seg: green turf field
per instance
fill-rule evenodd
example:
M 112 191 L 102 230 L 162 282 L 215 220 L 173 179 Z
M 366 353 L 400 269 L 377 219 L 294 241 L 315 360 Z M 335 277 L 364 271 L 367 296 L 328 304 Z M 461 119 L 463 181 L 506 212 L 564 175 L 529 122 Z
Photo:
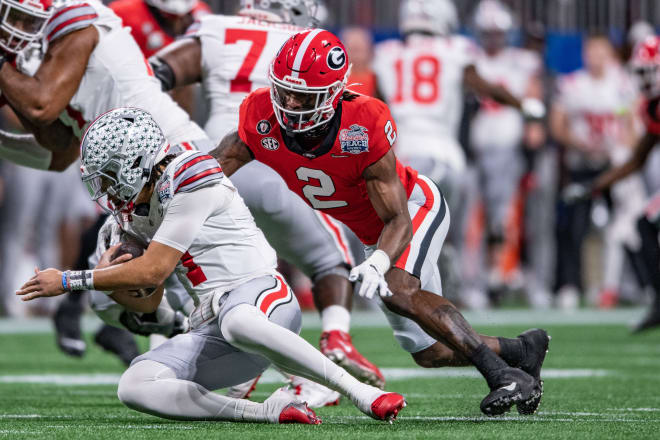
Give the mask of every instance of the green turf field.
M 116 397 L 116 380 L 123 367 L 112 357 L 92 345 L 84 359 L 73 359 L 59 353 L 55 347 L 52 334 L 45 332 L 32 333 L 24 327 L 19 334 L 6 333 L 12 330 L 5 325 L 0 333 L 0 438 L 138 439 L 293 438 L 333 439 L 376 438 L 404 438 L 491 439 L 495 438 L 550 439 L 660 438 L 660 330 L 632 337 L 623 323 L 608 324 L 609 316 L 592 315 L 588 326 L 561 321 L 546 326 L 553 338 L 546 362 L 545 395 L 539 414 L 529 417 L 519 417 L 515 411 L 504 417 L 488 418 L 481 415 L 478 404 L 487 391 L 484 381 L 475 375 L 473 369 L 424 370 L 416 368 L 407 355 L 397 348 L 388 328 L 376 326 L 354 328 L 354 343 L 389 376 L 388 389 L 406 395 L 409 405 L 393 425 L 368 419 L 344 399 L 339 406 L 317 410 L 324 422 L 321 426 L 290 426 L 197 422 L 174 422 L 140 414 L 123 407 Z M 521 323 L 514 325 L 477 325 L 478 330 L 491 334 L 514 336 L 528 326 Z M 271 382 L 257 387 L 256 398 L 263 400 L 277 385 Z M 319 330 L 306 330 L 303 335 L 315 344 Z

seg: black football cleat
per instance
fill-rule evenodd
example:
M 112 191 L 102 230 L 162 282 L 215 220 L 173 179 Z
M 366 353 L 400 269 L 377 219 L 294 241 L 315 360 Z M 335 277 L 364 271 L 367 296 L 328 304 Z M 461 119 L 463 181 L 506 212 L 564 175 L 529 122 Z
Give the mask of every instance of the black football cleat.
M 513 405 L 524 404 L 540 398 L 541 394 L 541 387 L 539 382 L 527 373 L 517 368 L 509 367 L 501 370 L 500 375 L 497 379 L 497 385 L 491 388 L 491 392 L 483 399 L 480 406 L 481 410 L 485 415 L 492 416 L 500 415 L 508 412 Z
M 543 392 L 543 382 L 540 377 L 542 365 L 549 347 L 550 337 L 544 329 L 530 329 L 518 336 L 522 341 L 525 355 L 523 361 L 519 367 L 535 379 L 538 383 L 540 387 L 540 395 L 536 398 L 523 402 L 517 404 L 517 409 L 520 415 L 531 415 L 535 413 L 540 405 Z
M 129 331 L 105 324 L 95 335 L 94 340 L 101 348 L 116 355 L 126 366 L 130 366 L 133 359 L 140 355 L 138 348 L 133 335 Z
M 82 336 L 81 329 L 81 317 L 83 312 L 83 308 L 79 301 L 71 301 L 67 296 L 60 304 L 53 318 L 56 334 L 56 339 L 57 345 L 61 351 L 68 355 L 76 357 L 81 357 L 85 354 L 86 348 L 86 344 Z
M 652 307 L 643 319 L 633 327 L 632 332 L 634 334 L 638 333 L 660 326 L 660 305 L 653 305 Z

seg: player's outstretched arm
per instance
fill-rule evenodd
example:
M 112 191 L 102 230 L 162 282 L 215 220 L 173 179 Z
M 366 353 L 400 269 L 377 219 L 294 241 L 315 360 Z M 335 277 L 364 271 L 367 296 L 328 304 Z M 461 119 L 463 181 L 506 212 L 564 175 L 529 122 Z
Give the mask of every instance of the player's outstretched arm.
M 521 103 L 519 99 L 514 96 L 504 87 L 498 84 L 491 83 L 483 78 L 478 72 L 474 65 L 469 65 L 465 68 L 464 75 L 464 85 L 469 88 L 477 94 L 489 97 L 499 103 L 520 109 L 521 109 Z
M 631 156 L 625 163 L 617 167 L 611 169 L 603 173 L 595 180 L 591 190 L 592 193 L 596 194 L 605 190 L 618 181 L 628 176 L 641 168 L 644 164 L 649 154 L 653 148 L 660 140 L 660 136 L 647 132 L 637 143 Z
M 90 56 L 98 41 L 98 33 L 94 26 L 87 27 L 70 33 L 52 41 L 39 68 L 33 77 L 21 73 L 8 63 L 4 63 L 0 69 L 0 90 L 12 107 L 33 123 L 39 125 L 46 125 L 52 123 L 67 106 L 78 88 L 84 74 Z
M 164 91 L 168 91 L 174 88 L 196 83 L 201 81 L 201 44 L 198 38 L 183 38 L 163 48 L 149 59 L 150 66 L 151 65 L 155 75 L 160 80 Z
M 385 276 L 394 261 L 398 259 L 412 238 L 412 225 L 408 210 L 406 193 L 396 172 L 396 161 L 393 153 L 390 149 L 383 157 L 363 171 L 369 198 L 377 214 L 384 223 L 384 227 L 379 238 L 376 250 L 362 263 L 351 270 L 349 276 L 349 281 L 358 282 L 358 294 L 370 300 L 377 292 L 380 297 L 392 296 L 392 292 L 389 290 Z
M 407 206 L 407 196 L 396 171 L 396 162 L 394 153 L 390 150 L 387 154 L 364 170 L 363 175 L 366 181 L 368 195 L 374 209 L 385 225 L 381 233 L 378 243 L 378 249 L 384 251 L 393 263 L 398 259 L 412 239 L 412 224 Z
M 247 163 L 253 160 L 252 154 L 246 144 L 240 139 L 237 130 L 226 135 L 220 142 L 216 148 L 209 152 L 220 164 L 225 175 L 230 176 Z
M 16 293 L 24 302 L 41 297 L 58 296 L 72 289 L 71 283 L 75 282 L 86 283 L 84 290 L 92 289 L 106 291 L 133 290 L 143 288 L 153 288 L 161 285 L 172 272 L 182 255 L 181 251 L 160 243 L 152 241 L 144 254 L 140 257 L 128 261 L 130 254 L 121 255 L 114 263 L 121 263 L 101 269 L 89 271 L 68 271 L 81 276 L 75 280 L 63 276 L 63 272 L 52 268 L 41 271 L 37 268 L 34 276 L 23 285 Z M 107 250 L 102 258 L 109 258 L 118 246 L 113 246 Z

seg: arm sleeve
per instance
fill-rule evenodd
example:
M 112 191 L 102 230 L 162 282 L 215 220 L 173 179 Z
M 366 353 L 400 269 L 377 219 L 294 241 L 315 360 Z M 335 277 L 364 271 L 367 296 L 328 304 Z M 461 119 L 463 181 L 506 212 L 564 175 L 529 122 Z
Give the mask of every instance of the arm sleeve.
M 188 192 L 182 192 L 175 194 L 167 208 L 163 221 L 152 240 L 166 245 L 185 253 L 189 248 L 202 226 L 211 215 L 224 209 L 233 198 L 233 190 L 222 184 L 217 184 Z
M 46 37 L 49 42 L 75 31 L 85 28 L 93 24 L 98 17 L 95 9 L 87 3 L 81 3 L 65 6 L 55 10 L 46 27 L 45 32 Z

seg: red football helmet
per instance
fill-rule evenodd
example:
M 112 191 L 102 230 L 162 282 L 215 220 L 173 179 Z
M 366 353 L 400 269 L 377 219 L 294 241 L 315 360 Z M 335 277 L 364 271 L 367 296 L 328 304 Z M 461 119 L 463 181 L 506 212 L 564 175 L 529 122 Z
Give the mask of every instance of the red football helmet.
M 0 0 L 0 47 L 6 51 L 15 54 L 23 50 L 28 44 L 41 38 L 47 23 L 52 14 L 51 0 Z
M 341 41 L 333 33 L 320 29 L 313 29 L 297 33 L 283 44 L 272 63 L 269 76 L 271 83 L 271 99 L 279 124 L 288 131 L 298 133 L 307 132 L 328 122 L 333 116 L 346 85 L 350 67 L 346 51 Z
M 638 80 L 641 91 L 647 96 L 660 94 L 660 37 L 654 36 L 649 36 L 638 44 L 634 49 L 632 59 L 631 57 L 630 65 Z

